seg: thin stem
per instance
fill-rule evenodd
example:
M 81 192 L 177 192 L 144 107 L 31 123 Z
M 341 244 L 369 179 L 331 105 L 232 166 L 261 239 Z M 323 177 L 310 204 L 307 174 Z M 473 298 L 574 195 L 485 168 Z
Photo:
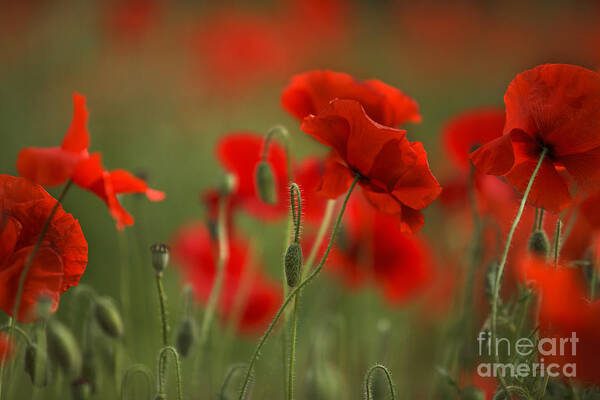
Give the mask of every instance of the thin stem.
M 313 280 L 318 275 L 327 259 L 334 242 L 346 207 L 351 194 L 356 185 L 361 177 L 360 175 L 356 175 L 344 199 L 342 206 L 335 223 L 328 246 L 320 262 L 311 274 L 288 294 L 267 330 L 260 340 L 251 358 L 241 391 L 240 390 L 239 400 L 243 400 L 244 394 L 246 391 L 254 365 L 262 348 L 287 306 L 299 291 Z
M 168 346 L 169 325 L 168 324 L 168 314 L 166 302 L 167 301 L 162 279 L 162 271 L 156 271 L 156 279 L 158 295 L 160 308 L 161 322 L 161 326 L 162 346 Z M 167 367 L 166 359 L 163 364 L 159 366 L 164 373 Z
M 494 343 L 495 338 L 497 338 L 497 321 L 498 301 L 502 274 L 507 260 L 509 250 L 512 240 L 515 231 L 523 213 L 527 200 L 535 179 L 540 169 L 548 150 L 547 148 L 544 148 L 540 155 L 538 162 L 530 178 L 522 199 L 516 216 L 509 231 L 506 243 L 496 275 L 494 285 L 492 301 L 491 334 L 492 343 Z M 502 386 L 506 388 L 503 377 L 499 375 L 499 379 Z M 495 361 L 499 363 L 499 354 L 495 351 Z
M 302 201 L 299 186 L 295 183 L 290 184 L 290 199 L 291 205 L 292 215 L 294 226 L 294 242 L 299 242 L 299 237 L 301 224 Z
M 294 400 L 294 374 L 296 349 L 297 335 L 297 326 L 300 292 L 294 296 L 294 304 L 292 320 L 292 330 L 291 335 L 289 363 L 288 374 L 288 387 L 287 396 L 288 400 Z
M 120 396 L 121 400 L 125 400 L 129 397 L 127 394 L 130 381 L 135 374 L 141 374 L 145 376 L 148 389 L 148 394 L 147 398 L 152 400 L 152 390 L 153 374 L 149 368 L 142 364 L 135 364 L 130 367 L 127 370 L 122 381 L 121 388 Z
M 28 335 L 23 329 L 16 325 L 15 325 L 13 329 L 17 333 L 24 339 L 28 346 L 32 345 L 32 341 Z M 5 331 L 10 329 L 11 325 L 10 323 L 5 325 L 0 328 L 0 331 Z
M 266 137 L 263 147 L 262 156 L 262 160 L 265 161 L 267 160 L 269 147 L 270 143 L 274 136 L 279 135 L 281 138 L 284 144 L 286 155 L 287 168 L 288 176 L 288 181 L 293 181 L 293 171 L 291 159 L 290 142 L 289 135 L 287 130 L 284 126 L 280 125 L 276 125 L 269 130 Z
M 538 230 L 541 230 L 543 226 L 544 210 L 545 209 L 541 208 L 540 207 L 539 216 L 537 227 Z
M 166 395 L 165 391 L 166 377 L 166 371 L 160 365 L 166 365 L 166 353 L 171 353 L 175 359 L 176 371 L 177 386 L 178 394 L 178 400 L 183 400 L 182 385 L 181 374 L 180 359 L 178 354 L 175 348 L 171 346 L 165 346 L 160 350 L 159 355 L 159 363 L 158 374 L 159 376 L 157 381 L 158 385 L 158 395 Z
M 247 368 L 247 364 L 238 364 L 230 367 L 229 371 L 227 373 L 220 391 L 219 400 L 227 400 L 226 393 L 226 391 L 228 387 L 231 380 L 237 371 L 243 369 Z
M 370 368 L 366 376 L 365 383 L 366 399 L 369 400 L 373 399 L 371 379 L 372 379 L 372 376 L 376 370 L 381 370 L 385 375 L 391 395 L 392 400 L 396 399 L 395 389 L 393 381 L 390 373 L 388 369 L 384 366 L 380 364 L 378 364 Z
M 562 227 L 562 221 L 558 218 L 556 225 L 555 233 L 554 238 L 554 249 L 553 253 L 554 257 L 554 265 L 557 266 L 559 258 L 560 247 Z
M 225 273 L 225 268 L 229 255 L 229 248 L 226 218 L 227 208 L 227 196 L 222 196 L 219 202 L 219 206 L 217 226 L 217 233 L 219 250 L 216 275 L 215 279 L 205 311 L 201 327 L 200 344 L 200 348 L 203 349 L 208 339 L 209 334 L 217 304 L 220 296 Z

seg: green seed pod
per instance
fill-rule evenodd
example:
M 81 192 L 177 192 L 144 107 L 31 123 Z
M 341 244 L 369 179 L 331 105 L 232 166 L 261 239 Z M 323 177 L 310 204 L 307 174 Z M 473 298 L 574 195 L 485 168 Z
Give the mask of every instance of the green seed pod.
M 51 358 L 55 362 L 68 374 L 75 375 L 79 375 L 82 367 L 82 356 L 78 345 L 70 330 L 61 323 L 56 320 L 52 320 L 48 322 L 47 331 L 47 339 L 48 351 Z
M 24 364 L 25 371 L 29 376 L 33 385 L 39 387 L 43 387 L 47 385 L 49 381 L 49 374 L 50 370 L 47 366 L 47 355 L 40 347 L 35 344 L 27 346 L 25 353 Z
M 196 339 L 196 326 L 192 318 L 186 318 L 182 323 L 179 328 L 177 336 L 176 347 L 178 352 L 180 356 L 185 357 L 189 354 L 190 350 Z
M 73 400 L 87 400 L 91 398 L 92 394 L 92 389 L 90 383 L 85 379 L 79 379 L 72 383 L 71 387 L 72 395 Z
M 168 267 L 169 259 L 169 246 L 162 243 L 158 243 L 151 246 L 152 259 L 152 263 L 154 268 L 157 272 L 161 272 Z
M 529 251 L 537 255 L 545 257 L 549 254 L 550 248 L 550 244 L 547 236 L 545 232 L 540 230 L 535 230 L 531 235 L 529 239 L 528 246 Z
M 275 186 L 275 180 L 274 176 L 273 171 L 269 163 L 265 161 L 261 161 L 258 165 L 256 169 L 255 176 L 255 183 L 259 197 L 265 203 L 273 205 L 277 203 L 277 195 Z
M 303 262 L 303 256 L 301 247 L 299 243 L 293 242 L 289 246 L 286 252 L 284 261 L 285 267 L 285 272 L 287 283 L 289 287 L 295 287 L 299 284 L 301 277 L 301 270 Z
M 113 300 L 107 297 L 101 297 L 96 300 L 94 312 L 96 320 L 103 331 L 109 336 L 116 338 L 122 336 L 124 330 L 121 316 Z

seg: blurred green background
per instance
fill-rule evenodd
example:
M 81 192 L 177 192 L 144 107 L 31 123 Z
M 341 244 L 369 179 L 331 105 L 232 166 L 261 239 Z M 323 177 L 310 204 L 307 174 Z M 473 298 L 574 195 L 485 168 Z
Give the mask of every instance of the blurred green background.
M 131 195 L 121 200 L 136 219 L 135 225 L 119 233 L 101 200 L 79 188 L 70 192 L 63 207 L 78 218 L 89 244 L 89 263 L 82 282 L 122 302 L 127 332 L 120 368 L 139 361 L 153 367 L 159 345 L 159 322 L 149 247 L 153 242 L 168 241 L 184 222 L 203 219 L 204 211 L 198 193 L 214 184 L 219 168 L 213 153 L 215 141 L 225 133 L 243 130 L 265 133 L 272 125 L 285 124 L 292 134 L 296 158 L 311 153 L 324 154 L 324 149 L 302 136 L 298 124 L 279 105 L 279 95 L 294 73 L 324 68 L 347 72 L 360 79 L 376 78 L 399 88 L 419 102 L 424 122 L 408 127 L 409 137 L 425 143 L 432 169 L 441 181 L 449 174 L 446 157 L 437 140 L 443 121 L 462 110 L 481 105 L 501 105 L 506 86 L 518 72 L 546 62 L 574 63 L 596 70 L 600 64 L 600 5 L 595 1 L 481 2 L 303 1 L 213 2 L 179 1 L 2 1 L 0 4 L 0 135 L 0 172 L 16 175 L 15 162 L 19 149 L 28 146 L 53 146 L 61 142 L 72 115 L 71 93 L 76 91 L 87 96 L 92 151 L 101 151 L 108 169 L 120 168 L 147 173 L 151 187 L 167 192 L 166 200 L 155 204 Z M 298 398 L 308 398 L 314 374 L 328 375 L 327 384 L 339 380 L 342 399 L 362 397 L 361 379 L 367 368 L 378 360 L 389 364 L 404 398 L 423 398 L 436 378 L 434 368 L 444 344 L 442 315 L 438 321 L 421 320 L 414 308 L 390 309 L 368 290 L 350 294 L 329 278 L 322 278 L 305 293 L 299 329 Z M 212 342 L 217 356 L 212 364 L 196 366 L 187 359 L 184 364 L 187 399 L 213 398 L 230 363 L 248 361 L 256 340 L 226 337 L 222 341 L 217 327 Z M 236 36 L 234 27 L 246 18 L 258 19 L 275 30 L 293 27 L 296 34 L 276 59 L 243 51 L 246 42 Z M 253 399 L 281 398 L 280 342 L 276 333 L 259 361 Z M 262 228 L 258 251 L 271 276 L 279 280 L 283 223 Z M 181 280 L 175 268 L 166 273 L 172 327 L 177 327 L 181 302 Z M 58 316 L 78 327 L 79 300 L 67 292 L 62 298 Z M 10 398 L 24 399 L 30 396 L 25 374 L 14 374 Z M 115 398 L 115 385 L 107 372 L 98 398 Z M 41 398 L 62 398 L 68 381 L 42 392 Z M 248 217 L 239 222 L 250 236 L 262 223 Z M 313 370 L 315 353 L 328 359 L 327 372 Z M 424 231 L 429 233 L 445 222 L 433 212 Z M 213 23 L 233 14 L 238 18 L 217 32 Z M 221 56 L 205 41 L 226 37 L 218 46 Z M 125 299 L 121 298 L 121 279 L 125 279 Z M 304 6 L 312 12 L 299 13 Z

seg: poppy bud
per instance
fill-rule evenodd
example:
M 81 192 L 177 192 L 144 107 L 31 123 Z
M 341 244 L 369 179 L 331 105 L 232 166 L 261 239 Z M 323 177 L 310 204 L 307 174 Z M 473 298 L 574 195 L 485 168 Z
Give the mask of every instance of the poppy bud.
M 260 199 L 264 202 L 268 204 L 273 205 L 277 203 L 277 194 L 275 188 L 275 180 L 274 176 L 273 171 L 269 163 L 265 161 L 261 161 L 258 165 L 256 169 L 255 176 L 255 183 L 258 194 Z
M 91 386 L 87 380 L 82 378 L 77 380 L 73 382 L 71 387 L 72 391 L 72 396 L 73 400 L 86 400 L 91 398 L 92 392 Z
M 179 354 L 183 357 L 187 356 L 196 338 L 196 326 L 192 318 L 186 318 L 183 322 L 179 328 L 179 331 L 177 335 L 177 350 Z
M 49 370 L 47 367 L 47 354 L 43 351 L 35 344 L 31 344 L 26 348 L 24 360 L 24 369 L 29 376 L 33 385 L 39 387 L 43 387 L 47 385 L 49 380 Z
M 154 268 L 157 272 L 161 272 L 168 267 L 169 259 L 169 248 L 166 244 L 158 243 L 151 246 L 152 259 L 152 263 Z
M 549 254 L 550 248 L 550 244 L 547 236 L 544 231 L 539 230 L 535 230 L 531 235 L 529 239 L 528 246 L 529 251 L 537 255 L 545 257 Z
M 65 372 L 73 375 L 77 375 L 80 373 L 82 365 L 82 356 L 78 345 L 70 330 L 61 323 L 55 320 L 51 320 L 47 327 L 47 340 L 48 350 L 51 357 Z
M 288 286 L 293 288 L 297 286 L 301 278 L 301 270 L 303 262 L 303 258 L 301 246 L 296 242 L 292 242 L 289 246 L 286 252 L 284 261 L 285 267 L 285 271 L 286 279 Z
M 124 328 L 123 327 L 123 322 L 120 314 L 112 299 L 105 297 L 100 297 L 96 299 L 95 306 L 95 314 L 96 320 L 104 332 L 109 336 L 116 338 L 122 336 Z

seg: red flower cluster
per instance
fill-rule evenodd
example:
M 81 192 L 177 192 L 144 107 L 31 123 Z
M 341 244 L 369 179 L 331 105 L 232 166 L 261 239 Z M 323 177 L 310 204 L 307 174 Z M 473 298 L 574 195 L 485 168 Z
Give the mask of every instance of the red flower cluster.
M 229 239 L 229 257 L 225 267 L 223 287 L 218 307 L 223 319 L 236 326 L 239 332 L 245 334 L 254 334 L 262 331 L 275 314 L 282 300 L 281 290 L 278 285 L 267 278 L 252 257 L 249 245 L 243 240 L 233 235 Z M 181 229 L 174 238 L 172 247 L 174 259 L 180 264 L 186 281 L 191 284 L 196 298 L 202 303 L 206 303 L 212 290 L 217 270 L 217 262 L 215 258 L 217 243 L 212 239 L 208 230 L 201 224 L 193 224 Z
M 320 189 L 323 195 L 330 198 L 336 198 L 348 190 L 355 176 L 360 176 L 359 183 L 368 201 L 382 212 L 398 216 L 403 232 L 416 232 L 424 225 L 424 218 L 419 210 L 424 209 L 439 195 L 441 188 L 429 169 L 426 153 L 421 143 L 417 142 L 411 143 L 405 137 L 405 131 L 381 125 L 369 118 L 361 104 L 354 100 L 333 100 L 325 110 L 316 115 L 311 115 L 305 118 L 300 129 L 333 149 L 328 159 Z
M 471 158 L 476 167 L 486 174 L 501 175 L 519 191 L 525 190 L 543 149 L 548 150 L 531 190 L 529 201 L 537 206 L 556 212 L 563 210 L 573 201 L 570 191 L 573 181 L 583 190 L 595 189 L 600 181 L 600 169 L 596 167 L 600 162 L 600 74 L 577 66 L 547 64 L 519 74 L 510 85 L 504 97 L 506 108 L 506 122 L 502 136 L 488 143 L 472 153 Z
M 433 271 L 430 256 L 431 251 L 421 238 L 403 233 L 392 218 L 374 209 L 362 197 L 352 197 L 348 204 L 339 240 L 329 256 L 327 267 L 330 271 L 340 276 L 345 284 L 351 288 L 358 288 L 372 280 L 381 290 L 386 300 L 393 305 L 400 305 L 424 290 L 432 282 Z
M 106 203 L 119 229 L 133 224 L 133 218 L 121 205 L 116 197 L 120 194 L 143 193 L 152 201 L 159 201 L 164 199 L 164 193 L 149 188 L 145 182 L 124 170 L 118 170 L 108 171 L 102 166 L 100 153 L 89 154 L 88 150 L 90 140 L 87 128 L 88 111 L 85 106 L 85 98 L 74 92 L 74 115 L 70 126 L 60 146 L 45 148 L 27 147 L 18 154 L 17 169 L 22 176 L 35 183 L 45 186 L 52 186 L 59 185 L 71 179 L 79 186 L 94 193 Z
M 13 309 L 20 277 L 26 262 L 40 235 L 43 226 L 56 202 L 43 188 L 24 179 L 0 174 L 0 288 L 0 308 L 12 317 Z M 77 285 L 87 265 L 87 243 L 77 221 L 59 206 L 53 218 L 30 267 L 24 286 L 17 319 L 22 322 L 32 322 L 35 318 L 35 305 L 41 296 L 48 297 L 52 302 L 52 311 L 57 309 L 60 295 L 70 287 Z

